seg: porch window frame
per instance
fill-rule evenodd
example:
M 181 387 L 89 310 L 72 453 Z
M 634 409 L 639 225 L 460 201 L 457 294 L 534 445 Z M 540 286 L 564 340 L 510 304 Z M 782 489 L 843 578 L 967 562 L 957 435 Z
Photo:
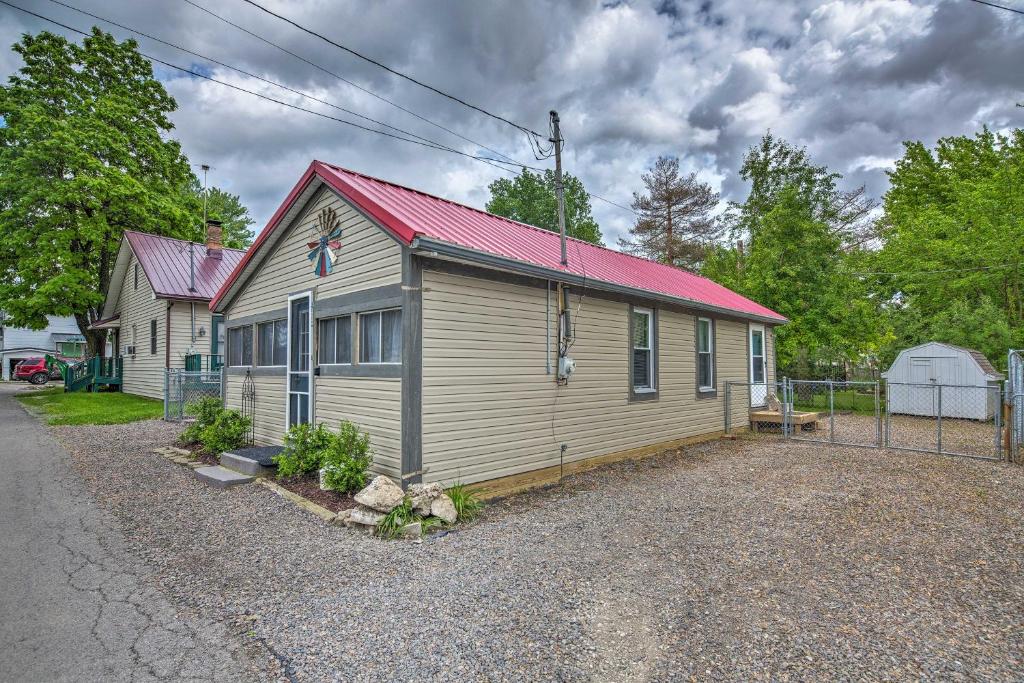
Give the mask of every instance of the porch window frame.
M 352 366 L 354 362 L 356 340 L 354 314 L 349 314 L 327 316 L 316 319 L 317 345 L 317 366 Z M 340 362 L 337 359 L 338 341 L 337 332 L 339 320 L 348 320 L 348 360 Z M 334 342 L 332 350 L 332 356 L 329 361 L 324 359 L 323 330 L 323 325 L 331 321 L 334 325 Z
M 287 318 L 281 318 L 255 323 L 255 341 L 253 353 L 255 365 L 252 367 L 285 367 L 287 363 Z M 271 336 L 272 343 L 270 363 L 266 364 L 262 363 L 260 357 L 263 345 L 261 339 L 260 330 L 268 325 L 271 326 L 272 333 Z M 285 344 L 280 350 L 277 346 L 277 329 L 279 325 L 285 329 Z M 282 357 L 278 359 L 278 352 L 282 353 Z
M 228 328 L 226 337 L 227 347 L 225 357 L 227 367 L 236 367 L 251 368 L 253 360 L 253 345 L 252 341 L 253 335 L 253 324 L 248 324 Z M 248 363 L 245 362 L 245 346 L 242 342 L 245 337 L 250 338 Z M 237 345 L 238 351 L 238 362 L 236 363 L 234 358 Z M 233 335 L 237 335 L 237 341 L 233 341 Z
M 381 366 L 402 366 L 403 356 L 402 329 L 400 323 L 398 336 L 399 354 L 399 361 L 383 361 L 383 314 L 389 312 L 396 311 L 402 316 L 402 310 L 400 306 L 374 310 L 362 311 L 357 314 L 358 331 L 356 336 L 358 340 L 358 347 L 353 356 L 358 359 L 358 365 Z M 371 316 L 377 316 L 378 322 L 378 344 L 379 360 L 363 360 L 364 347 L 363 342 L 363 330 L 364 320 Z

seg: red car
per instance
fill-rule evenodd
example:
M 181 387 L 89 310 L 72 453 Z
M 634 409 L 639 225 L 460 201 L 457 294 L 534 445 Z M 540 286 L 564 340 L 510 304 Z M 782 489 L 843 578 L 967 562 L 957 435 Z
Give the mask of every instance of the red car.
M 15 366 L 12 379 L 26 381 L 36 385 L 40 385 L 45 383 L 50 379 L 60 379 L 60 371 L 55 367 L 51 370 L 46 367 L 45 359 L 41 357 L 29 358 L 20 362 Z

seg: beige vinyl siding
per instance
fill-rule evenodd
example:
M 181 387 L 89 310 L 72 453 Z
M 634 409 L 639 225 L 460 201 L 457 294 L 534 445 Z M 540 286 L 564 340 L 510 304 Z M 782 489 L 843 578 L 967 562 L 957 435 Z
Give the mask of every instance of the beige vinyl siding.
M 658 311 L 659 399 L 630 403 L 628 388 L 628 305 L 595 298 L 585 298 L 576 321 L 576 341 L 569 354 L 577 360 L 576 374 L 567 386 L 559 388 L 545 370 L 545 290 L 429 271 L 423 276 L 423 463 L 426 481 L 481 481 L 559 464 L 559 443 L 568 443 L 567 462 L 722 430 L 724 425 L 724 381 L 746 379 L 746 323 L 717 320 L 717 398 L 696 399 L 695 316 L 662 309 Z M 556 307 L 551 295 L 551 347 L 554 366 Z
M 315 378 L 315 420 L 336 431 L 340 420 L 349 420 L 369 434 L 374 455 L 373 471 L 398 478 L 401 474 L 401 380 L 394 378 L 375 378 L 322 376 Z
M 200 302 L 195 303 L 195 330 L 196 336 L 193 343 L 192 332 L 191 307 L 189 302 L 173 302 L 171 309 L 171 341 L 170 368 L 185 368 L 185 356 L 190 353 L 196 353 L 202 355 L 205 370 L 206 357 L 210 352 L 212 328 L 212 318 L 207 304 Z M 205 329 L 205 335 L 199 336 L 200 328 Z
M 765 343 L 766 363 L 767 369 L 766 376 L 770 385 L 773 385 L 777 381 L 775 361 L 776 363 L 775 352 L 775 328 L 766 325 Z M 775 390 L 770 386 L 770 391 Z
M 138 261 L 132 252 L 118 301 L 116 313 L 120 313 L 120 342 L 121 346 L 133 344 L 131 326 L 136 325 L 136 355 L 123 358 L 123 371 L 122 388 L 124 392 L 159 399 L 163 398 L 166 339 L 166 313 L 167 301 L 154 298 L 153 291 L 140 264 L 139 269 L 138 290 L 134 286 L 134 270 Z M 155 355 L 150 353 L 150 320 L 157 320 L 157 342 Z
M 255 393 L 254 410 L 254 440 L 256 445 L 280 445 L 285 429 L 285 378 L 281 376 L 254 376 L 253 380 Z M 237 410 L 242 410 L 242 386 L 245 379 L 244 375 L 228 375 L 225 396 L 225 407 Z
M 288 294 L 316 287 L 318 299 L 374 287 L 399 283 L 401 279 L 401 250 L 398 244 L 380 229 L 371 223 L 331 190 L 323 189 L 314 196 L 307 208 L 291 226 L 274 251 L 263 263 L 230 307 L 230 315 L 235 318 L 263 312 L 282 307 Z M 312 240 L 311 229 L 320 211 L 327 207 L 334 207 L 342 227 L 341 248 L 335 251 L 336 258 L 332 275 L 322 278 L 314 274 L 313 265 L 308 259 L 308 242 Z

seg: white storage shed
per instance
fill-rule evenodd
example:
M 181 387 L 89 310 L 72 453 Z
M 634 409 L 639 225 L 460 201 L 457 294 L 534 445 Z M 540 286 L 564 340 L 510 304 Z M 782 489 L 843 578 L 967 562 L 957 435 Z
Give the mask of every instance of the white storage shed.
M 931 417 L 958 418 L 981 420 L 992 420 L 999 408 L 1000 399 L 999 384 L 1003 377 L 980 351 L 937 342 L 930 342 L 902 350 L 887 371 L 881 374 L 888 384 L 886 394 L 889 413 Z

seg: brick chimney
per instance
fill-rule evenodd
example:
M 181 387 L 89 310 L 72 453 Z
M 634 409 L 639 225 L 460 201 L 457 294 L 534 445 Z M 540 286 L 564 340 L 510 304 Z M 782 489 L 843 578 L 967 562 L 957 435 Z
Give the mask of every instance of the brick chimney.
M 206 252 L 208 257 L 219 259 L 222 257 L 222 225 L 221 221 L 213 220 L 208 220 L 206 227 Z

